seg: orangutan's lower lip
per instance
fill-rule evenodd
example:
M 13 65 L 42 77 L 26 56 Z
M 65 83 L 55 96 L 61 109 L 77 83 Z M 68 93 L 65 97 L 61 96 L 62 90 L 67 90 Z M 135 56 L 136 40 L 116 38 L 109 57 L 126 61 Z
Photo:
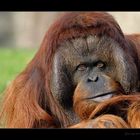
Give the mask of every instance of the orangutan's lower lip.
M 86 99 L 88 99 L 95 100 L 93 101 L 100 102 L 106 100 L 112 97 L 115 93 L 115 91 L 113 92 L 109 92 L 97 95 L 98 96 L 95 96 L 91 97 Z

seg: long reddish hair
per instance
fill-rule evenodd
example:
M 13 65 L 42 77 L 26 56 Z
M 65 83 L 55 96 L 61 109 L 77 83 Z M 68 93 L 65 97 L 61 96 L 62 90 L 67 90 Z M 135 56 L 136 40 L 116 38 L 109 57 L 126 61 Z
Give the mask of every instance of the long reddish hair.
M 112 38 L 119 43 L 122 48 L 128 45 L 126 40 L 119 26 L 112 16 L 106 13 L 94 12 L 73 12 L 71 13 L 66 13 L 54 23 L 46 34 L 43 40 L 40 48 L 35 56 L 32 60 L 27 66 L 24 71 L 20 73 L 6 90 L 1 113 L 0 117 L 5 123 L 6 127 L 26 128 L 39 127 L 66 127 L 69 125 L 69 121 L 62 108 L 57 103 L 54 97 L 51 92 L 50 85 L 53 58 L 56 51 L 60 45 L 64 40 L 80 37 L 85 37 L 90 35 L 94 35 L 99 36 L 106 35 Z

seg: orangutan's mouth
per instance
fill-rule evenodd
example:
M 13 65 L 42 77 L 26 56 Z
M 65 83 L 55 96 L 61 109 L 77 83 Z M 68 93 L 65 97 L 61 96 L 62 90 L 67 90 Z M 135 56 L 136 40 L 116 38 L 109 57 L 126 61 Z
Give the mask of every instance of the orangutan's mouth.
M 98 95 L 87 98 L 88 99 L 90 99 L 97 102 L 101 102 L 105 100 L 109 99 L 115 95 L 116 91 L 112 91 L 114 92 L 109 92 L 101 94 L 98 94 Z

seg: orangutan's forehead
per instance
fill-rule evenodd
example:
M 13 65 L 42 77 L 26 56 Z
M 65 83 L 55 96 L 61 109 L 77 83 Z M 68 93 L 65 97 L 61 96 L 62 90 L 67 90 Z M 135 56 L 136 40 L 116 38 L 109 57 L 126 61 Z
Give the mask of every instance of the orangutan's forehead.
M 94 54 L 105 53 L 106 55 L 110 53 L 109 51 L 115 50 L 113 49 L 117 47 L 115 46 L 118 46 L 118 43 L 117 43 L 112 39 L 106 36 L 100 37 L 100 38 L 96 36 L 89 36 L 85 38 L 77 38 L 65 41 L 62 43 L 58 51 L 64 54 L 64 55 L 67 54 L 67 55 L 72 54 L 78 56 L 78 55 L 81 56 L 87 56 L 93 53 Z

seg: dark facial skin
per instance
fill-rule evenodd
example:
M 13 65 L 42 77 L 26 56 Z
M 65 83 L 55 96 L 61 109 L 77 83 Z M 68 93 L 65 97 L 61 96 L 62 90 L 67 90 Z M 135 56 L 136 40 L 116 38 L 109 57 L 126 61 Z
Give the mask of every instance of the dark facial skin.
M 51 89 L 53 95 L 64 111 L 67 115 L 70 120 L 71 124 L 77 123 L 79 120 L 73 109 L 73 98 L 74 92 L 77 87 L 86 90 L 86 95 L 83 95 L 82 99 L 90 100 L 94 103 L 98 103 L 117 95 L 118 91 L 123 89 L 125 94 L 128 92 L 132 91 L 132 92 L 137 90 L 137 84 L 138 78 L 137 74 L 138 72 L 133 60 L 129 54 L 128 55 L 124 49 L 116 42 L 110 38 L 106 37 L 106 36 L 99 38 L 95 36 L 89 36 L 86 38 L 79 38 L 63 42 L 57 51 L 54 57 L 53 64 L 52 72 Z

